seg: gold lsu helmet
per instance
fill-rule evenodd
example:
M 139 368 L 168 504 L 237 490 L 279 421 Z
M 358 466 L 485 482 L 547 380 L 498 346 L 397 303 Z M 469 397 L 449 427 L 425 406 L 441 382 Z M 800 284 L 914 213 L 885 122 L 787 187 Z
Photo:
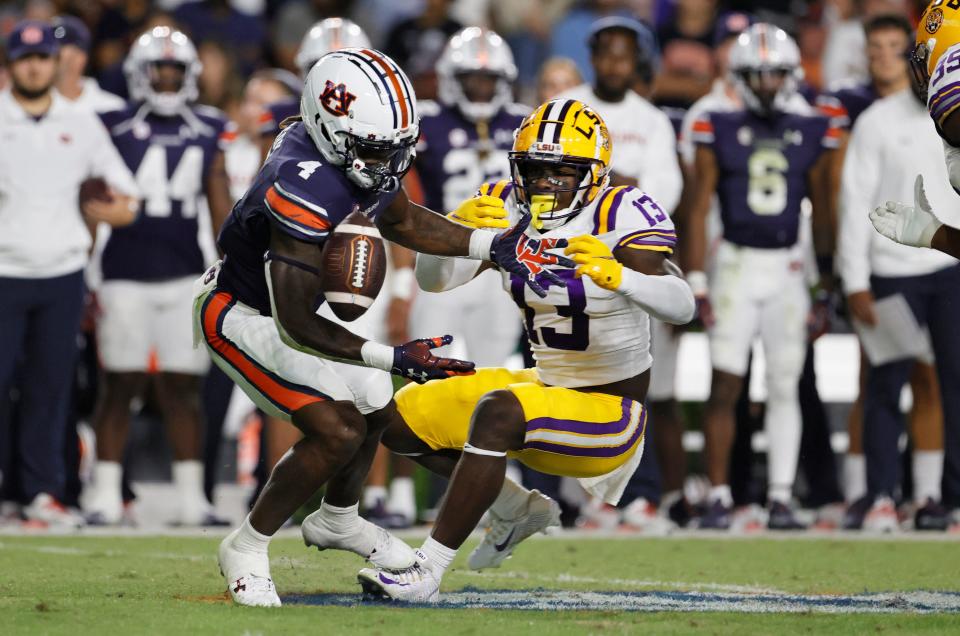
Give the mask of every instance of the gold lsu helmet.
M 517 200 L 521 207 L 532 215 L 534 227 L 548 229 L 560 226 L 593 201 L 608 184 L 612 146 L 607 127 L 599 114 L 583 102 L 571 99 L 555 99 L 543 104 L 523 120 L 515 134 L 513 148 L 509 155 Z M 531 169 L 542 170 L 547 165 L 574 167 L 578 172 L 578 184 L 574 189 L 554 190 L 549 194 L 536 194 L 531 191 Z M 556 209 L 556 194 L 574 191 L 572 202 L 563 209 Z
M 922 14 L 917 27 L 915 48 L 909 57 L 915 87 L 926 102 L 929 83 L 938 62 L 947 49 L 960 41 L 960 0 L 933 0 Z

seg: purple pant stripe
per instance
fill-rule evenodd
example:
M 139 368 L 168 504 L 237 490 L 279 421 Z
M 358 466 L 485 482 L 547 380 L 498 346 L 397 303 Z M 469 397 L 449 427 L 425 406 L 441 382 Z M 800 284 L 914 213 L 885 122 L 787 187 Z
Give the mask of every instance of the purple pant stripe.
M 623 453 L 633 446 L 645 431 L 646 413 L 645 408 L 641 414 L 640 420 L 633 434 L 628 441 L 621 445 L 613 447 L 599 447 L 593 448 L 575 447 L 540 441 L 529 442 L 524 445 L 524 449 L 534 449 L 564 455 L 583 457 L 608 458 L 617 456 Z
M 536 418 L 528 421 L 526 429 L 528 433 L 535 430 L 544 429 L 560 432 L 596 435 L 615 435 L 624 431 L 629 423 L 632 400 L 623 397 L 621 404 L 622 412 L 620 419 L 611 422 L 599 423 L 586 422 L 578 420 L 557 419 L 548 417 Z

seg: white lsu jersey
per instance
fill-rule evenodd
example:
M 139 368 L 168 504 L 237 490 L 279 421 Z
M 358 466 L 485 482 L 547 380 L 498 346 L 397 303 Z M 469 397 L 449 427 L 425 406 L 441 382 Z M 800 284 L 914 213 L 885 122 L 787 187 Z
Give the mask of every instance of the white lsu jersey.
M 602 385 L 634 377 L 651 367 L 649 315 L 627 297 L 599 286 L 587 277 L 575 278 L 573 269 L 554 269 L 566 283 L 566 288 L 545 285 L 548 295 L 542 299 L 528 288 L 524 280 L 502 272 L 503 284 L 521 310 L 541 381 L 549 385 L 571 388 Z M 668 215 L 652 197 L 634 186 L 607 187 L 566 225 L 541 233 L 531 228 L 527 233 L 533 237 L 564 238 L 593 234 L 613 250 L 620 248 L 640 249 L 672 253 L 676 240 L 674 226 Z M 512 193 L 512 182 L 483 185 L 480 192 L 504 198 L 512 226 L 522 217 Z

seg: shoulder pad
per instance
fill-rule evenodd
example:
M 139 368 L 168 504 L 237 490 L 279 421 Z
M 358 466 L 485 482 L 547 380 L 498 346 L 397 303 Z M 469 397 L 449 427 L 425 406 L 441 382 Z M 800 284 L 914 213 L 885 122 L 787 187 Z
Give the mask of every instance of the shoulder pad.
M 435 117 L 440 115 L 442 111 L 442 108 L 440 104 L 433 100 L 418 100 L 417 105 L 421 117 Z

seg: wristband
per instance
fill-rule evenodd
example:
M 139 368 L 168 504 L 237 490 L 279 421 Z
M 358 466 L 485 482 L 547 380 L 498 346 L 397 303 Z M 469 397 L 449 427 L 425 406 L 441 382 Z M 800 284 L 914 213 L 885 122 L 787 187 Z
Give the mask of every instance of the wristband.
M 492 244 L 497 235 L 495 232 L 478 229 L 473 231 L 470 237 L 468 256 L 472 259 L 479 260 L 491 260 L 491 250 Z
M 389 372 L 393 369 L 394 355 L 394 347 L 371 341 L 366 341 L 361 348 L 361 356 L 364 363 L 368 366 Z
M 392 298 L 408 301 L 413 297 L 416 280 L 414 269 L 409 267 L 405 267 L 393 270 L 391 280 L 390 293 Z
M 706 296 L 708 292 L 708 281 L 707 276 L 703 271 L 691 271 L 686 274 L 686 280 L 692 291 L 695 297 L 699 297 Z

